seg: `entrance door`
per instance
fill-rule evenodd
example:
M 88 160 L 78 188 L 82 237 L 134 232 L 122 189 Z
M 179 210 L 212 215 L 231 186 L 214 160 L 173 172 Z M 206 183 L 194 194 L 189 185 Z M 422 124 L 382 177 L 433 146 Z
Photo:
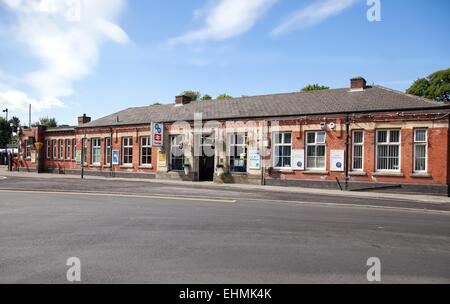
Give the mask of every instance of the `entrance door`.
M 209 136 L 202 136 L 200 145 L 201 151 L 201 155 L 199 158 L 199 181 L 214 181 L 215 161 L 215 151 L 214 140 L 213 135 Z

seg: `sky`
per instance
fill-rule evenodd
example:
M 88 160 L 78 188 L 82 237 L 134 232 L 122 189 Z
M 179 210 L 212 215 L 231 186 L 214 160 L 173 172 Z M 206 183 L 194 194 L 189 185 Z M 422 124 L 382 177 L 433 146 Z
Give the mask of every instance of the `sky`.
M 450 1 L 444 0 L 190 0 L 0 0 L 0 109 L 8 108 L 11 116 L 18 116 L 24 125 L 28 125 L 28 105 L 32 104 L 32 122 L 41 117 L 55 117 L 60 124 L 76 125 L 76 117 L 84 113 L 95 119 L 131 107 L 174 102 L 175 96 L 186 90 L 194 90 L 214 97 L 225 92 L 234 97 L 298 91 L 308 84 L 316 83 L 334 88 L 348 87 L 350 77 L 364 76 L 369 84 L 377 84 L 403 91 L 416 79 L 450 67 L 450 42 L 448 38 Z

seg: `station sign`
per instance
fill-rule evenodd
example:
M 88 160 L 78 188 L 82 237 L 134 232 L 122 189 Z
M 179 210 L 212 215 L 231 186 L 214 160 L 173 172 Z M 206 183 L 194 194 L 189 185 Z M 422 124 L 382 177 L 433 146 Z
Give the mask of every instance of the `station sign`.
M 164 124 L 162 123 L 152 123 L 151 126 L 152 142 L 152 146 L 155 147 L 163 147 L 164 141 Z

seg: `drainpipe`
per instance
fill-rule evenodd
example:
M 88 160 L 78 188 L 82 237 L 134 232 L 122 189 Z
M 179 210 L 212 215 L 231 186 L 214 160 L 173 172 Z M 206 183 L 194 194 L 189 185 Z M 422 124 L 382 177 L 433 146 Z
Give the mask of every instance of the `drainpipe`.
M 85 128 L 83 132 L 84 132 L 82 141 L 81 158 L 81 179 L 84 179 L 85 164 L 86 152 L 85 146 L 86 140 L 86 130 Z
M 349 150 L 350 144 L 350 118 L 348 113 L 346 116 L 346 123 L 345 121 L 346 129 L 346 143 L 345 156 L 346 160 L 345 173 L 345 191 L 348 191 L 349 189 L 349 176 L 350 156 Z
M 113 171 L 113 130 L 111 126 L 110 128 L 110 174 L 112 178 L 114 174 Z

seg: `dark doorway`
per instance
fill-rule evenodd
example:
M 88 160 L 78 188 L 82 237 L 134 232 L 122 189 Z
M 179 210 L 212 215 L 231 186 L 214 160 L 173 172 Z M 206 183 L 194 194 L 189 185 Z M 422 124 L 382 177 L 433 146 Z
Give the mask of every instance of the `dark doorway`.
M 202 156 L 199 157 L 199 181 L 214 181 L 215 163 L 215 153 L 214 140 L 212 136 L 203 136 L 201 139 L 201 146 L 200 144 Z

